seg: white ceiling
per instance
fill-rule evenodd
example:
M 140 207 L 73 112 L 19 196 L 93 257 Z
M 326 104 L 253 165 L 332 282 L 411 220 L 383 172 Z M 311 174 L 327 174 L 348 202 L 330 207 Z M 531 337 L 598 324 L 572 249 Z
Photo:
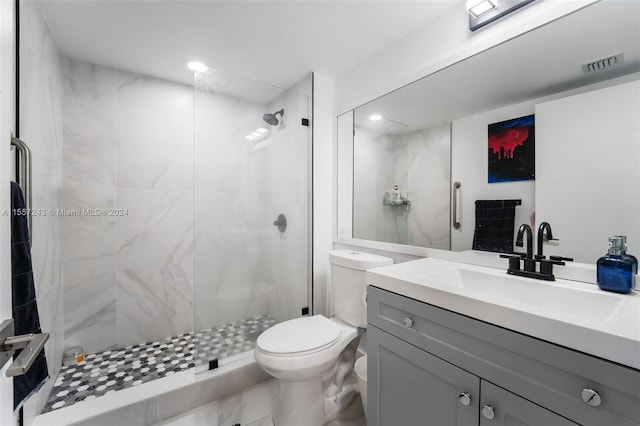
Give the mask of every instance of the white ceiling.
M 464 2 L 460 0 L 400 1 L 285 1 L 143 0 L 129 1 L 107 0 L 36 0 L 40 7 L 63 53 L 69 57 L 186 83 L 192 83 L 192 73 L 185 68 L 186 61 L 197 59 L 221 71 L 287 89 L 309 72 L 316 71 L 335 77 L 345 72 L 364 59 L 405 36 L 451 8 L 459 6 L 464 14 Z

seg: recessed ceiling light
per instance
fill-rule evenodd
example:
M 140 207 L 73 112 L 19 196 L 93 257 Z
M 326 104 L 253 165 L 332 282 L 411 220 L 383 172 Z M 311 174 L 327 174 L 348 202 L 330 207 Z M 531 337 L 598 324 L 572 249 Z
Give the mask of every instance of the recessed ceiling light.
M 191 71 L 196 72 L 204 72 L 208 71 L 209 67 L 202 63 L 197 61 L 191 61 L 187 63 L 187 66 Z
M 383 117 L 381 115 L 377 114 L 374 114 L 370 116 L 369 119 L 375 121 L 381 120 Z

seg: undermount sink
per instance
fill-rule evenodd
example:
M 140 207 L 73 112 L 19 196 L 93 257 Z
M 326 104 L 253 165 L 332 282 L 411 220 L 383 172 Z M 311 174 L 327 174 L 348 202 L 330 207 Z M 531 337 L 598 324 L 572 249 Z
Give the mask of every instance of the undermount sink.
M 555 281 L 544 281 L 510 275 L 503 270 L 431 258 L 427 258 L 374 269 L 367 272 L 367 283 L 374 286 L 436 306 L 512 330 L 626 365 L 640 370 L 640 293 L 636 292 L 627 295 L 601 291 L 595 284 L 559 279 Z
M 625 301 L 622 297 L 602 292 L 596 287 L 589 289 L 573 287 L 568 287 L 565 282 L 550 282 L 528 279 L 504 274 L 480 272 L 463 267 L 459 267 L 431 275 L 430 279 L 434 284 L 443 287 L 449 286 L 457 288 L 461 291 L 470 296 L 493 301 L 499 300 L 508 303 L 512 306 L 524 306 L 543 315 L 553 311 L 557 314 L 562 315 L 579 317 L 586 321 L 601 321 L 610 322 L 616 319 L 616 314 Z

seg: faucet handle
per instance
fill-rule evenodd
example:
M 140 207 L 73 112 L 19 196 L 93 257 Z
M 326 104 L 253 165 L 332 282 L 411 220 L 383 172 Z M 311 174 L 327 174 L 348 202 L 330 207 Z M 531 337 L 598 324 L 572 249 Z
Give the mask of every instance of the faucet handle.
M 518 252 L 511 252 L 504 255 L 501 255 L 501 257 L 509 258 L 510 257 L 519 257 L 522 259 L 526 258 L 526 253 Z
M 509 270 L 513 271 L 514 270 L 520 270 L 520 261 L 522 257 L 516 254 L 516 255 L 501 254 L 499 258 L 505 258 L 509 259 Z
M 541 265 L 545 263 L 555 265 L 565 266 L 565 262 L 557 259 L 551 259 L 539 258 L 541 259 L 536 258 L 535 261 L 540 262 Z
M 555 261 L 575 261 L 573 260 L 575 259 L 566 257 L 558 256 L 550 256 L 550 260 Z
M 552 280 L 556 280 L 553 274 L 553 265 L 557 265 L 564 266 L 565 262 L 557 260 L 536 259 L 536 261 L 540 262 L 540 274 L 552 277 Z

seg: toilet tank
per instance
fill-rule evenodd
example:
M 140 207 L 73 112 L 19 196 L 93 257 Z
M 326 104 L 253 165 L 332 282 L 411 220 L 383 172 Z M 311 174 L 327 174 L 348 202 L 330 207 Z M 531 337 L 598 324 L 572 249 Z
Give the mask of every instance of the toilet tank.
M 367 327 L 366 306 L 366 285 L 365 276 L 366 270 L 374 268 L 393 264 L 393 260 L 390 258 L 348 249 L 339 249 L 330 252 L 332 294 L 334 315 L 343 321 L 354 326 L 361 327 Z

